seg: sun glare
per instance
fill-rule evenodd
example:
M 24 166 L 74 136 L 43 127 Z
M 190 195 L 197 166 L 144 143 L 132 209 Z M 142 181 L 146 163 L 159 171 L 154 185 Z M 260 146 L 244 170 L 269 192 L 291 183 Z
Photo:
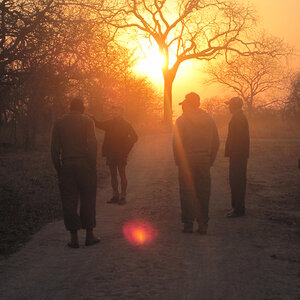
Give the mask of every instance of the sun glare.
M 155 81 L 158 81 L 162 79 L 162 70 L 161 70 L 164 63 L 164 58 L 159 52 L 158 48 L 153 45 L 152 46 L 142 45 L 142 53 L 138 56 L 140 56 L 140 58 L 134 68 L 134 71 L 139 74 L 148 76 L 150 78 Z
M 161 84 L 163 79 L 162 68 L 165 62 L 165 58 L 163 56 L 159 51 L 158 45 L 155 42 L 151 43 L 147 40 L 140 41 L 140 51 L 137 51 L 136 56 L 137 54 L 137 62 L 134 68 L 135 73 L 145 76 L 149 77 L 153 82 L 157 84 Z M 169 67 L 173 65 L 176 61 L 176 57 L 171 50 L 170 57 Z

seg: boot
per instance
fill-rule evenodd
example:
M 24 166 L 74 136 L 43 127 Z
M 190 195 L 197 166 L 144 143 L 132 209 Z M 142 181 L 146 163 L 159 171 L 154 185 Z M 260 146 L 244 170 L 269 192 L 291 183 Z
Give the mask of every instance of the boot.
M 79 246 L 78 235 L 77 230 L 71 230 L 70 233 L 71 238 L 70 242 L 67 243 L 68 247 L 73 248 L 79 248 Z
M 125 205 L 126 203 L 126 198 L 125 197 L 121 197 L 118 202 L 119 205 Z
M 111 199 L 106 202 L 106 203 L 111 204 L 117 204 L 119 200 L 119 196 L 113 196 Z
M 241 217 L 245 216 L 245 211 L 243 210 L 240 211 L 232 210 L 231 211 L 227 213 L 227 218 L 232 218 Z
M 95 237 L 93 233 L 93 229 L 87 229 L 86 232 L 86 237 L 85 244 L 86 246 L 90 246 L 96 244 L 100 242 L 100 239 Z
M 188 222 L 184 223 L 184 225 L 183 232 L 186 233 L 193 233 L 193 223 L 191 222 Z

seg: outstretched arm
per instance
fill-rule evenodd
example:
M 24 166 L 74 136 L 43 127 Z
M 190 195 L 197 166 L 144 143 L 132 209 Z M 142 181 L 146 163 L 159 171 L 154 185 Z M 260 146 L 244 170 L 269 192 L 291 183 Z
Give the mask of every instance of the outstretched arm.
M 107 130 L 107 121 L 100 121 L 96 120 L 96 118 L 94 116 L 90 115 L 90 116 L 93 120 L 95 124 L 95 127 L 102 130 Z
M 177 121 L 174 126 L 173 133 L 173 152 L 175 164 L 178 165 L 180 164 L 180 160 L 182 160 L 182 157 L 179 157 L 184 154 L 183 150 L 182 139 L 180 132 L 179 127 L 177 123 Z

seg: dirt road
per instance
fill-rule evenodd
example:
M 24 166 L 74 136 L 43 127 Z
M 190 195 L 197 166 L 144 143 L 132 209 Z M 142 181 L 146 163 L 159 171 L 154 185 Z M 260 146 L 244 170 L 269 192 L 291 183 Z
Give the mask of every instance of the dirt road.
M 221 149 L 212 172 L 213 185 L 211 198 L 209 231 L 207 236 L 200 236 L 196 234 L 186 235 L 181 232 L 180 213 L 177 182 L 177 171 L 173 163 L 170 139 L 168 135 L 146 136 L 140 140 L 131 156 L 128 173 L 129 181 L 128 204 L 123 207 L 105 204 L 110 195 L 109 181 L 98 191 L 97 226 L 96 232 L 102 239 L 101 244 L 90 248 L 70 249 L 65 246 L 67 237 L 62 221 L 49 224 L 33 237 L 26 247 L 6 260 L 0 261 L 0 299 L 196 299 L 207 300 L 220 299 L 224 300 L 249 299 L 300 299 L 300 242 L 294 228 L 280 222 L 272 222 L 268 217 L 261 201 L 262 197 L 279 197 L 279 191 L 267 187 L 271 179 L 259 172 L 260 157 L 258 154 L 249 165 L 248 214 L 244 219 L 228 219 L 224 217 L 229 206 L 229 189 L 227 180 L 227 161 L 224 157 Z M 157 238 L 152 244 L 140 247 L 133 246 L 123 237 L 122 224 L 135 219 L 142 219 L 151 223 L 158 232 Z M 260 140 L 258 147 L 263 153 L 265 146 Z M 296 178 L 296 170 L 289 179 Z M 81 243 L 83 246 L 84 238 L 82 231 Z M 269 175 L 276 176 L 276 171 Z

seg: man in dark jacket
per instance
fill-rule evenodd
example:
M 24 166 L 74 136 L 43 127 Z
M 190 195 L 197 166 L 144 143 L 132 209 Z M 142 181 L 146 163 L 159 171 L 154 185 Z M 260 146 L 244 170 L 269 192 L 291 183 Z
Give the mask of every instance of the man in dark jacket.
M 124 111 L 122 107 L 114 107 L 112 112 L 114 116 L 110 120 L 102 122 L 95 120 L 96 127 L 105 131 L 105 133 L 102 150 L 102 154 L 107 160 L 107 164 L 110 169 L 111 179 L 111 183 L 113 191 L 113 197 L 106 203 L 117 203 L 120 205 L 126 204 L 127 181 L 126 172 L 127 158 L 134 144 L 137 142 L 138 138 L 136 133 L 132 126 L 123 118 Z M 119 193 L 118 180 L 118 172 L 121 180 L 121 193 Z
M 200 104 L 200 96 L 193 92 L 186 95 L 184 101 L 180 103 L 183 109 L 183 114 L 177 120 L 174 128 L 173 145 L 174 156 L 179 172 L 179 182 L 181 206 L 182 217 L 182 221 L 184 225 L 183 232 L 188 233 L 193 233 L 193 223 L 196 218 L 198 225 L 198 233 L 202 234 L 206 234 L 209 220 L 208 214 L 210 193 L 210 169 L 215 160 L 219 146 L 219 141 L 218 132 L 214 121 L 206 112 L 199 108 Z
M 52 160 L 58 175 L 64 217 L 64 221 L 66 228 L 71 234 L 71 240 L 67 245 L 72 248 L 79 248 L 77 231 L 81 228 L 86 229 L 86 239 L 85 243 L 87 247 L 100 241 L 93 235 L 93 229 L 96 224 L 95 211 L 96 199 L 96 171 L 97 143 L 95 133 L 93 120 L 83 114 L 84 110 L 84 105 L 81 99 L 76 98 L 72 100 L 70 107 L 70 112 L 55 122 L 53 129 L 51 143 L 51 150 Z M 78 199 L 80 197 L 80 217 L 77 213 Z
M 245 215 L 245 197 L 247 178 L 247 164 L 249 156 L 249 145 L 250 141 L 249 134 L 249 128 L 247 119 L 242 110 L 243 101 L 240 97 L 235 97 L 226 102 L 232 115 L 228 129 L 228 134 L 225 147 L 225 156 L 229 158 L 229 179 L 231 191 L 232 205 L 232 210 L 226 215 L 229 217 L 239 217 Z

